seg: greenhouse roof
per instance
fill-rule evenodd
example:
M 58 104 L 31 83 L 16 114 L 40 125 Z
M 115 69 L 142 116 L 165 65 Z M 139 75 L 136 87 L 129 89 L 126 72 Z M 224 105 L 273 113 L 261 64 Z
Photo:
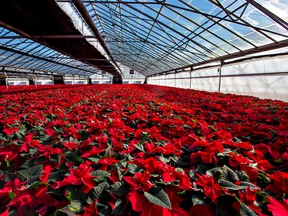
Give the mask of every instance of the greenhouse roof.
M 191 67 L 215 61 L 225 61 L 256 53 L 279 48 L 288 47 L 288 0 L 282 0 L 176 0 L 147 0 L 143 1 L 127 0 L 123 1 L 83 0 L 58 0 L 57 2 L 63 13 L 58 17 L 63 25 L 63 17 L 70 17 L 70 22 L 65 22 L 66 31 L 65 35 L 60 30 L 48 31 L 51 26 L 47 25 L 40 28 L 39 32 L 29 29 L 36 29 L 38 25 L 25 28 L 21 24 L 29 25 L 29 22 L 21 22 L 14 17 L 9 19 L 8 13 L 3 22 L 3 15 L 0 15 L 0 21 L 26 33 L 30 36 L 32 40 L 21 38 L 14 38 L 14 40 L 30 42 L 36 40 L 43 45 L 43 39 L 50 48 L 57 48 L 57 54 L 45 54 L 41 56 L 51 63 L 51 56 L 62 56 L 65 52 L 69 57 L 67 61 L 71 61 L 70 57 L 85 63 L 78 72 L 82 74 L 94 73 L 92 66 L 116 74 L 121 74 L 117 62 L 129 67 L 146 76 L 182 69 L 186 67 Z M 11 8 L 21 5 L 20 9 L 28 8 L 36 10 L 35 4 L 41 2 L 36 0 L 23 3 L 19 0 L 14 2 Z M 20 51 L 19 45 L 10 47 L 9 43 L 16 43 L 7 40 L 3 42 L 2 36 L 7 34 L 1 33 L 0 37 L 1 53 L 3 48 Z M 96 51 L 90 48 L 88 57 L 86 50 L 88 46 L 85 41 L 93 44 L 91 40 L 98 44 L 94 47 Z M 113 71 L 106 70 L 101 61 L 95 61 L 104 58 Z M 75 46 L 79 51 L 79 46 L 86 47 L 79 55 L 75 55 Z M 39 14 L 32 11 L 33 16 L 32 23 Z M 65 60 L 55 57 L 52 61 L 61 62 Z M 91 53 L 94 53 L 97 57 L 94 62 L 88 60 L 95 58 Z M 29 49 L 23 48 L 23 52 L 30 53 Z M 63 38 L 68 46 L 63 48 Z M 40 33 L 44 30 L 51 34 Z M 46 4 L 53 2 L 45 0 Z M 64 63 L 68 68 L 70 63 Z M 30 12 L 25 16 L 31 16 Z M 72 23 L 74 28 L 68 25 Z M 4 61 L 0 59 L 0 65 Z M 6 33 L 8 30 L 1 29 Z M 55 13 L 51 9 L 50 13 Z M 56 16 L 56 13 L 50 16 Z

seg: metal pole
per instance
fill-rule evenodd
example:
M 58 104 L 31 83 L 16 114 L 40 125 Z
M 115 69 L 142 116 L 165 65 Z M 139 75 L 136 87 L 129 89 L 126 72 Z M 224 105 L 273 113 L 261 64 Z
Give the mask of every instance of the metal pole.
M 221 61 L 221 63 L 218 69 L 219 77 L 219 83 L 218 88 L 218 92 L 220 92 L 221 88 L 221 74 L 223 61 Z
M 193 88 L 192 87 L 192 72 L 193 68 L 191 66 L 191 71 L 189 72 L 190 74 L 190 84 L 189 87 L 190 85 L 189 89 Z
M 174 87 L 176 87 L 176 72 L 175 70 L 174 77 Z
M 6 89 L 8 89 L 8 79 L 7 81 L 8 77 L 6 73 L 5 68 L 6 67 L 3 67 L 4 75 L 5 75 L 5 79 Z

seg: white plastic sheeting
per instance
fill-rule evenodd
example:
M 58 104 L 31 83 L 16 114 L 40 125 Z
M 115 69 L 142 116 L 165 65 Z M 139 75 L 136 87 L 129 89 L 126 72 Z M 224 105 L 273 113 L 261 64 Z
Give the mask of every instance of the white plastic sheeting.
M 175 86 L 181 88 L 190 88 L 190 72 L 186 73 L 188 72 L 183 72 L 179 73 L 175 75 L 176 77 Z M 189 77 L 188 79 L 185 77 Z
M 96 78 L 92 78 L 91 80 L 93 85 L 94 84 L 112 84 L 112 78 L 106 77 L 100 77 Z
M 213 92 L 218 91 L 219 85 L 219 79 L 218 75 L 219 75 L 217 66 L 212 68 L 202 69 L 196 70 L 196 71 L 191 73 L 192 81 L 191 88 L 198 90 L 210 91 Z M 208 78 L 203 78 L 203 77 L 207 77 Z
M 286 101 L 288 102 L 288 55 L 278 57 L 269 57 L 245 61 L 240 63 L 228 64 L 221 67 L 221 78 L 218 70 L 219 66 L 203 69 L 196 69 L 191 72 L 191 81 L 190 78 L 190 72 L 180 72 L 182 73 L 164 75 L 151 77 L 148 78 L 148 84 L 152 84 L 184 88 L 188 88 L 213 92 L 219 91 L 223 93 L 231 93 L 243 95 L 249 95 L 264 98 L 276 99 Z
M 108 73 L 104 73 L 106 74 L 98 75 L 100 74 L 95 74 L 91 76 L 90 76 L 92 84 L 112 84 L 113 77 L 114 76 Z
M 64 82 L 66 84 L 88 84 L 88 80 L 86 79 L 65 79 Z
M 7 80 L 8 86 L 14 86 L 25 85 L 29 85 L 29 81 L 28 78 L 8 78 Z
M 284 76 L 268 76 L 236 77 L 222 78 L 221 88 L 221 92 L 226 93 L 231 93 L 256 96 L 262 98 L 267 98 L 283 100 L 288 102 L 288 75 Z
M 42 79 L 40 80 L 35 80 L 35 85 L 53 85 L 54 84 L 53 80 L 49 79 Z
M 131 79 L 123 78 L 123 84 L 143 84 L 144 80 L 145 79 L 134 79 L 136 78 Z

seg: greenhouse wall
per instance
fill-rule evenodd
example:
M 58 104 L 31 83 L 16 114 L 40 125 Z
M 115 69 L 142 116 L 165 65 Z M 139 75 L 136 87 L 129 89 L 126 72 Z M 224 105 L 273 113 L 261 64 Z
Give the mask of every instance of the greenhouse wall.
M 221 75 L 220 77 L 219 66 L 212 67 L 204 69 L 195 69 L 192 71 L 187 71 L 178 73 L 156 76 L 148 78 L 148 84 L 151 84 L 184 88 L 188 88 L 213 92 L 231 93 L 235 94 L 256 96 L 262 98 L 268 98 L 286 101 L 288 101 L 288 55 L 280 57 L 274 57 L 251 60 L 240 63 L 228 64 L 221 67 Z

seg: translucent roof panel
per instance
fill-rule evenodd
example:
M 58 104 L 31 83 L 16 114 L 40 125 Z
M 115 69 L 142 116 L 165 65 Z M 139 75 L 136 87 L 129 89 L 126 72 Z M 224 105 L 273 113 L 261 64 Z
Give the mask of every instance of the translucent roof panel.
M 41 44 L 23 37 L 4 28 L 0 28 L 0 66 L 6 66 L 17 67 L 30 70 L 37 70 L 68 74 L 74 74 L 88 76 L 95 74 L 103 75 L 97 67 L 108 72 L 118 74 L 120 70 L 116 63 L 135 70 L 145 76 L 179 70 L 186 67 L 194 67 L 214 61 L 219 62 L 239 58 L 243 56 L 254 56 L 258 53 L 288 47 L 288 0 L 159 0 L 58 0 L 52 3 L 61 7 L 54 7 L 46 15 L 61 14 L 56 21 L 62 17 L 67 29 L 60 25 L 55 25 L 52 29 L 47 29 L 46 38 L 52 37 L 49 44 L 49 40 L 44 38 Z M 24 28 L 32 34 L 29 38 L 33 38 L 37 41 L 38 36 L 42 33 L 41 29 L 35 33 L 29 28 Z M 56 37 L 69 38 L 70 35 L 71 41 L 66 44 L 58 41 Z M 35 17 L 47 11 L 38 12 L 39 7 L 33 10 Z M 14 25 L 21 27 L 19 17 Z M 76 36 L 83 39 L 76 41 L 71 39 Z M 77 49 L 80 45 L 87 49 Z M 57 52 L 49 47 L 56 47 Z M 44 46 L 44 41 L 49 48 Z M 67 20 L 71 19 L 71 25 Z M 31 6 L 27 6 L 29 11 Z M 71 56 L 79 60 L 72 59 Z
M 65 74 L 77 75 L 84 76 L 89 76 L 93 74 L 101 74 L 100 70 L 94 67 L 71 58 L 43 45 L 29 39 L 23 37 L 15 33 L 4 28 L 0 27 L 0 66 L 12 67 L 12 68 L 16 67 L 22 69 L 23 73 L 27 69 L 34 71 L 42 71 L 54 73 Z
M 142 1 L 128 0 L 123 1 L 107 0 L 104 1 L 82 0 L 95 25 L 98 29 L 105 41 L 115 60 L 120 63 L 136 70 L 146 76 L 159 73 L 177 68 L 195 64 L 225 57 L 248 50 L 257 49 L 262 46 L 277 44 L 288 40 L 288 27 L 287 23 L 288 19 L 288 1 L 278 0 L 269 1 L 265 0 L 250 1 L 246 0 L 170 0 L 163 1 L 149 0 Z M 72 5 L 71 1 L 59 0 L 57 2 L 68 2 Z

